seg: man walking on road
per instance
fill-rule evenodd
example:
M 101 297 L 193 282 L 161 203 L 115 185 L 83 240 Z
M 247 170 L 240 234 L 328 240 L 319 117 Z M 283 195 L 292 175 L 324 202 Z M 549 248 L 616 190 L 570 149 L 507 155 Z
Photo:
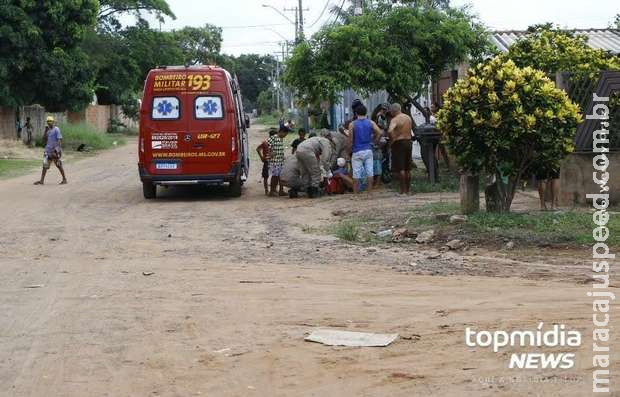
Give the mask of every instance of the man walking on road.
M 410 117 L 402 113 L 400 104 L 394 103 L 391 107 L 392 118 L 388 132 L 391 144 L 392 167 L 392 171 L 399 174 L 400 186 L 400 194 L 410 194 L 411 185 L 412 142 L 412 121 Z
M 364 173 L 367 179 L 367 191 L 371 193 L 374 180 L 373 149 L 372 151 L 373 142 L 378 142 L 381 134 L 381 130 L 376 123 L 368 119 L 367 114 L 367 108 L 362 104 L 355 107 L 355 111 L 357 118 L 351 123 L 350 130 L 350 135 L 352 151 L 352 162 L 354 185 L 354 191 L 356 194 L 360 192 L 361 179 Z
M 67 184 L 67 181 L 61 160 L 62 152 L 61 150 L 62 136 L 60 129 L 54 125 L 54 118 L 50 116 L 47 119 L 47 126 L 44 138 L 46 141 L 44 156 L 43 166 L 40 180 L 33 183 L 36 185 L 43 185 L 47 171 L 50 167 L 50 162 L 53 162 L 60 171 L 62 178 L 61 184 Z

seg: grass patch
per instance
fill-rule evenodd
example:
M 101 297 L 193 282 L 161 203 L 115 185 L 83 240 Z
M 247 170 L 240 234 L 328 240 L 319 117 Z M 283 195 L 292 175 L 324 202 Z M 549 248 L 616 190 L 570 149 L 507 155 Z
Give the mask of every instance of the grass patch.
M 428 203 L 420 207 L 413 209 L 413 213 L 429 213 L 434 215 L 446 213 L 453 214 L 459 213 L 460 209 L 459 203 L 453 202 L 445 202 L 436 202 Z
M 499 214 L 482 212 L 467 216 L 467 221 L 461 225 L 451 225 L 448 218 L 435 216 L 441 214 L 459 214 L 459 204 L 452 202 L 438 202 L 427 204 L 413 210 L 409 225 L 423 227 L 434 226 L 440 233 L 455 238 L 482 241 L 488 241 L 508 239 L 518 242 L 531 245 L 550 244 L 584 245 L 593 243 L 592 231 L 594 226 L 591 212 L 575 210 L 563 212 L 536 212 Z M 607 243 L 611 245 L 620 245 L 620 218 L 611 216 L 607 226 L 611 232 Z
M 259 124 L 268 126 L 272 126 L 277 128 L 279 125 L 279 121 L 280 117 L 276 114 L 263 114 L 256 119 L 255 124 Z
M 357 242 L 361 240 L 362 230 L 359 222 L 348 220 L 342 222 L 335 226 L 334 232 L 335 236 L 342 240 L 350 242 Z
M 37 160 L 11 159 L 0 159 L 0 178 L 6 178 L 13 177 L 26 174 L 27 173 L 38 166 L 40 166 L 42 162 Z
M 477 234 L 492 234 L 496 236 L 534 243 L 548 243 L 589 244 L 593 243 L 592 231 L 594 226 L 591 213 L 578 211 L 571 211 L 558 213 L 551 212 L 495 214 L 483 212 L 470 216 L 464 226 L 464 230 Z M 607 226 L 610 230 L 610 237 L 607 243 L 611 245 L 620 245 L 620 219 L 612 216 Z
M 121 136 L 113 134 L 102 133 L 85 123 L 79 123 L 77 124 L 62 124 L 59 127 L 63 136 L 63 149 L 68 150 L 76 150 L 80 145 L 84 144 L 88 150 L 102 150 L 111 148 L 117 145 L 125 144 L 125 139 Z M 42 137 L 37 140 L 36 144 L 39 146 L 43 146 L 43 141 Z
M 436 184 L 432 185 L 424 168 L 412 169 L 412 190 L 418 193 L 447 192 L 459 192 L 460 186 L 460 178 L 458 174 L 452 173 L 444 169 L 440 169 L 439 181 Z M 399 186 L 393 185 L 397 188 Z

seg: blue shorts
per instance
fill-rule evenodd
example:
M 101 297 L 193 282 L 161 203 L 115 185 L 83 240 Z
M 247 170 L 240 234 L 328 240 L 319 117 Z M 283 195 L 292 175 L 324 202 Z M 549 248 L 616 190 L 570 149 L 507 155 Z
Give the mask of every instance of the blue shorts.
M 373 162 L 373 166 L 374 176 L 378 176 L 382 175 L 382 160 L 374 160 Z
M 374 175 L 373 158 L 373 154 L 372 150 L 365 150 L 353 153 L 351 161 L 353 170 L 353 179 L 360 179 L 363 177 L 371 177 Z
M 269 175 L 273 177 L 278 177 L 281 175 L 283 167 L 283 164 L 270 164 L 269 167 Z

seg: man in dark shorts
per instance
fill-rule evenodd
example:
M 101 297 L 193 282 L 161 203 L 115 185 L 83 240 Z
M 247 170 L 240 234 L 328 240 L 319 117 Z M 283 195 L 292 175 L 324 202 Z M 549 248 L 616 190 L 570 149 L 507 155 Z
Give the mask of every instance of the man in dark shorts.
M 558 209 L 559 205 L 560 183 L 560 171 L 559 167 L 544 168 L 540 167 L 536 170 L 536 178 L 538 182 L 538 187 L 541 210 L 545 211 L 548 209 L 546 203 L 546 191 L 549 187 L 551 194 L 551 210 Z
M 270 150 L 269 145 L 267 141 L 263 141 L 256 149 L 257 152 L 260 158 L 263 163 L 262 172 L 262 176 L 264 187 L 265 195 L 269 195 L 269 166 Z M 277 130 L 273 127 L 269 132 L 269 137 L 273 136 L 277 134 Z
M 60 129 L 54 125 L 55 122 L 53 117 L 49 116 L 47 119 L 47 124 L 45 136 L 46 144 L 42 171 L 40 180 L 36 181 L 34 185 L 43 185 L 47 171 L 50 167 L 52 161 L 60 171 L 62 178 L 61 185 L 67 184 L 67 181 L 61 159 L 62 154 L 61 147 L 62 140 L 63 138 Z
M 412 142 L 412 119 L 402 112 L 400 104 L 396 103 L 391 105 L 391 111 L 392 117 L 388 131 L 391 145 L 392 172 L 399 174 L 400 188 L 400 194 L 409 194 L 411 187 Z

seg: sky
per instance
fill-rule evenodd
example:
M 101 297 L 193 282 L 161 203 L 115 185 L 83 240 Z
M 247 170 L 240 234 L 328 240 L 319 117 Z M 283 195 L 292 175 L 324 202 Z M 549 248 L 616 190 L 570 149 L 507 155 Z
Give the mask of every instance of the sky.
M 222 52 L 235 55 L 244 53 L 281 54 L 281 41 L 295 39 L 295 26 L 273 8 L 283 13 L 294 21 L 295 13 L 284 11 L 298 5 L 298 0 L 225 0 L 221 1 L 205 0 L 199 2 L 195 0 L 167 0 L 176 16 L 176 20 L 168 20 L 160 27 L 164 30 L 178 29 L 187 26 L 200 26 L 208 23 L 223 27 L 223 40 Z M 470 5 L 481 20 L 489 29 L 500 30 L 522 30 L 533 24 L 551 22 L 566 28 L 606 28 L 620 11 L 620 2 L 616 0 L 597 0 L 593 1 L 575 0 L 525 0 L 515 1 L 493 0 L 452 0 L 454 6 Z M 303 0 L 304 14 L 306 36 L 315 32 L 324 24 L 333 22 L 334 17 L 329 12 L 330 6 L 342 4 L 342 0 Z M 274 8 L 263 7 L 263 3 Z

